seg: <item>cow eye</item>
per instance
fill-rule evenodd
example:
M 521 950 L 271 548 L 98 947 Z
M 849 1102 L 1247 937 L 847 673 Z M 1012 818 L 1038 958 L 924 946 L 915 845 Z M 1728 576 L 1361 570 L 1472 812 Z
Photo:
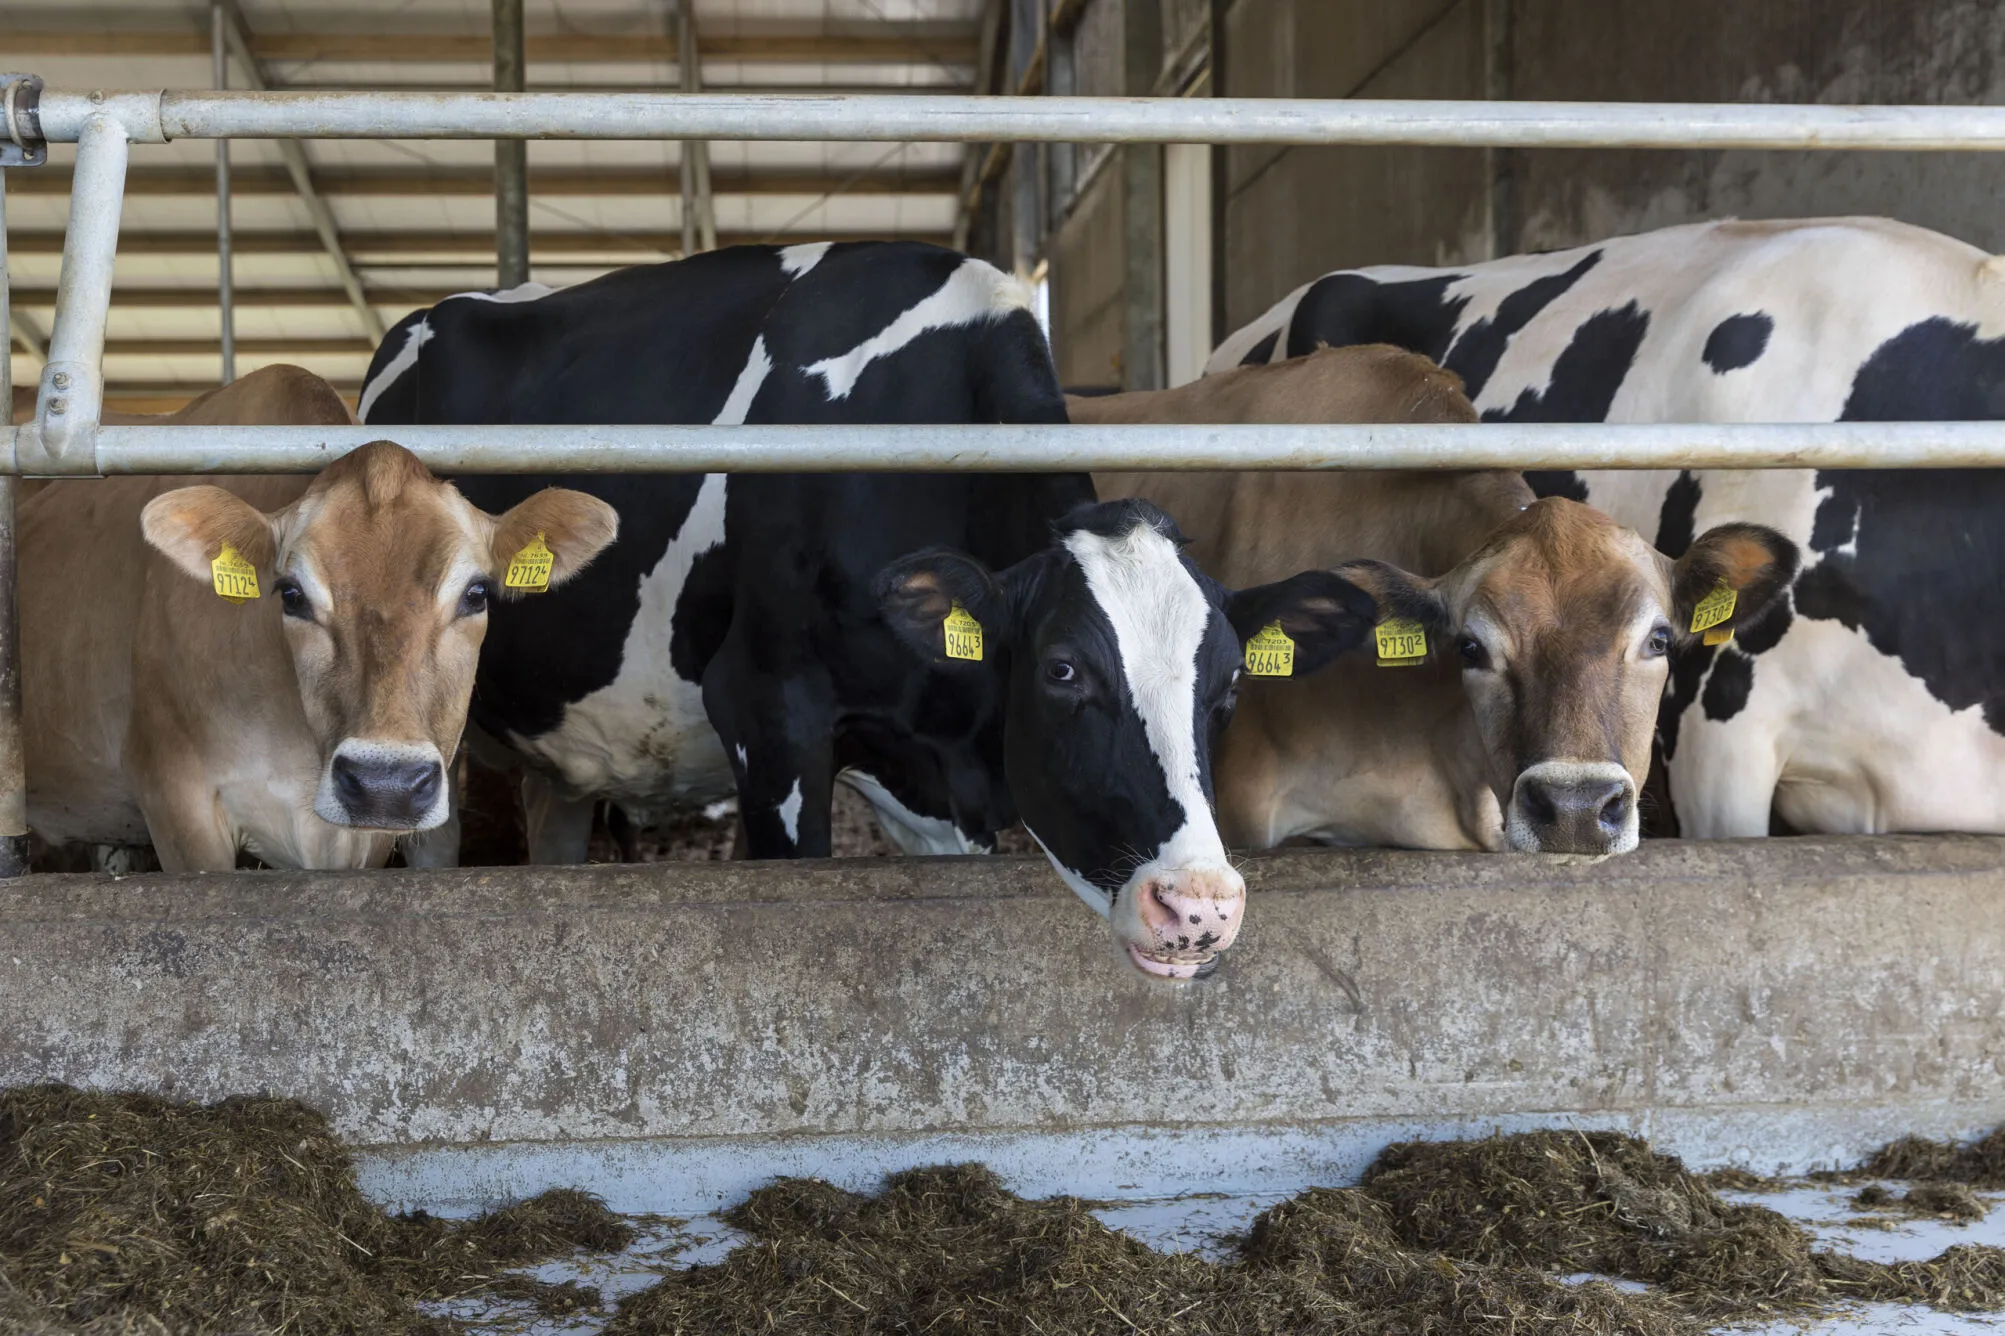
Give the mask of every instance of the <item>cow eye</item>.
M 1480 669 L 1487 667 L 1489 662 L 1489 656 L 1487 651 L 1479 640 L 1472 636 L 1463 636 L 1458 643 L 1458 653 L 1466 665 L 1471 668 Z
M 1645 644 L 1645 653 L 1647 657 L 1660 657 L 1666 654 L 1671 646 L 1672 636 L 1671 628 L 1661 625 L 1653 629 Z
M 1064 660 L 1052 660 L 1046 664 L 1045 671 L 1046 679 L 1054 683 L 1071 683 L 1077 680 L 1077 670 L 1073 664 Z
M 489 591 L 486 579 L 475 579 L 467 587 L 462 596 L 457 613 L 462 617 L 476 616 L 486 611 L 488 606 Z
M 312 608 L 300 584 L 289 576 L 278 581 L 277 592 L 284 615 L 308 621 L 312 621 Z

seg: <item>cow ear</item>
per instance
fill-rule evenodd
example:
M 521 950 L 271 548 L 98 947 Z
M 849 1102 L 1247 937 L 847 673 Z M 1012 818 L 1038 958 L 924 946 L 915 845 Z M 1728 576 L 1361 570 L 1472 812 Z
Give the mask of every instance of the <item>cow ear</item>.
M 1438 581 L 1414 575 L 1396 566 L 1377 560 L 1359 560 L 1336 566 L 1335 573 L 1352 582 L 1372 597 L 1377 609 L 1376 622 L 1398 619 L 1416 622 L 1431 636 L 1447 637 L 1456 631 L 1446 600 L 1441 593 Z
M 873 581 L 873 590 L 882 614 L 897 635 L 929 663 L 945 664 L 954 659 L 969 660 L 971 642 L 957 636 L 957 654 L 948 655 L 947 622 L 957 605 L 981 626 L 980 642 L 999 647 L 1007 634 L 1006 601 L 995 577 L 983 563 L 963 553 L 945 549 L 929 549 L 900 558 L 886 566 Z
M 1372 596 L 1353 582 L 1330 571 L 1307 571 L 1278 582 L 1238 591 L 1229 596 L 1225 614 L 1243 646 L 1265 628 L 1277 624 L 1294 643 L 1293 674 L 1299 676 L 1314 672 L 1367 641 L 1376 619 L 1376 604 Z
M 1799 554 L 1795 543 L 1773 530 L 1759 525 L 1736 523 L 1717 527 L 1700 536 L 1672 566 L 1673 614 L 1678 634 L 1686 637 L 1705 631 L 1730 632 L 1757 619 L 1787 589 L 1798 568 Z
M 540 538 L 552 553 L 549 587 L 559 586 L 577 574 L 616 538 L 619 515 L 609 503 L 582 492 L 549 487 L 525 499 L 496 519 L 490 554 L 490 572 L 503 573 L 513 559 Z
M 216 486 L 206 485 L 178 489 L 153 498 L 141 512 L 141 527 L 144 540 L 192 577 L 207 584 L 213 580 L 212 563 L 228 546 L 260 570 L 269 570 L 276 556 L 276 529 L 272 519 L 236 495 Z

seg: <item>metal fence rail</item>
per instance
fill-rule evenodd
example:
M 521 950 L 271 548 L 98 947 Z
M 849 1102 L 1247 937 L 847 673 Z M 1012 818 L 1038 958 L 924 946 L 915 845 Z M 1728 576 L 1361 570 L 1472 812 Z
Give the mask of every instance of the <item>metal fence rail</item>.
M 861 472 L 942 471 L 1038 472 L 1095 469 L 1478 469 L 1979 467 L 2005 459 L 2005 422 L 1843 423 L 1816 424 L 1605 425 L 1595 424 L 1160 426 L 1113 425 L 833 426 L 586 426 L 206 427 L 198 429 L 110 426 L 97 430 L 87 471 L 100 474 L 317 473 L 339 453 L 388 434 L 440 473 L 803 472 L 833 468 Z

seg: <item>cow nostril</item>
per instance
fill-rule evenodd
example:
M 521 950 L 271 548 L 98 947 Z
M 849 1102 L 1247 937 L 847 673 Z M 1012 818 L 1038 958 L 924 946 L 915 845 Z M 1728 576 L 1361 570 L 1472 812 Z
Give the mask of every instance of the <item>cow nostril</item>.
M 1536 826 L 1549 826 L 1556 823 L 1558 814 L 1552 795 L 1543 784 L 1531 784 L 1524 787 L 1521 801 L 1527 821 Z
M 1601 806 L 1598 814 L 1600 823 L 1611 829 L 1618 829 L 1625 825 L 1630 807 L 1630 798 L 1626 789 L 1618 787 Z
M 337 793 L 344 803 L 353 804 L 359 802 L 366 794 L 367 785 L 364 776 L 348 757 L 338 757 L 333 761 L 332 776 Z
M 422 768 L 411 787 L 411 797 L 414 805 L 423 810 L 428 810 L 437 799 L 442 778 L 442 768 L 435 763 Z

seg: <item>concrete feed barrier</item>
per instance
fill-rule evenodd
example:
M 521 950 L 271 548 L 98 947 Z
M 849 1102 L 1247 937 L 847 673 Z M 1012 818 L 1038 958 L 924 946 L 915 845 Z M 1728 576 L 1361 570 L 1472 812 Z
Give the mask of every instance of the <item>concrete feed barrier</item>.
M 1353 1174 L 1386 1139 L 1552 1123 L 1636 1128 L 1701 1162 L 1733 1159 L 1771 1169 L 1853 1156 L 1898 1133 L 1962 1134 L 2005 1117 L 2005 840 L 1944 837 L 1654 844 L 1617 860 L 1292 850 L 1249 860 L 1248 927 L 1213 979 L 1184 987 L 1145 980 L 1117 959 L 1105 926 L 1068 895 L 1040 859 L 897 860 L 402 872 L 31 878 L 0 884 L 0 1085 L 49 1080 L 201 1098 L 265 1089 L 306 1099 L 370 1153 L 367 1180 L 388 1198 L 450 1209 L 564 1180 L 598 1188 L 625 1209 L 704 1210 L 777 1172 L 813 1172 L 860 1183 L 901 1164 L 981 1157 L 1029 1191 L 1244 1191 Z

